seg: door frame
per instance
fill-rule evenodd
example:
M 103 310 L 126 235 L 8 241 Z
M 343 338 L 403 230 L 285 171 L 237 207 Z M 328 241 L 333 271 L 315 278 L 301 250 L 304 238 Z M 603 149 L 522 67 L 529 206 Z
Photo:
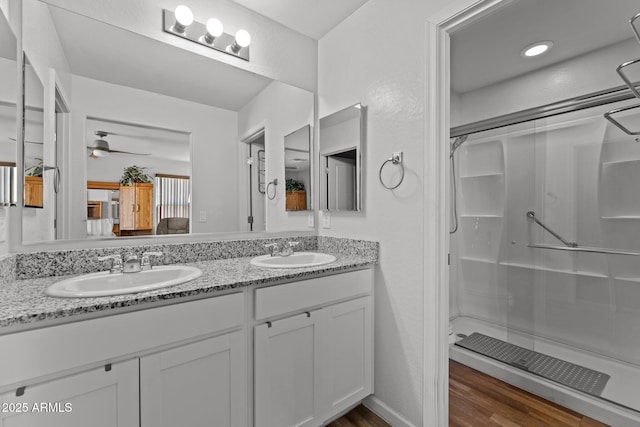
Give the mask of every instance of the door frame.
M 249 131 L 245 136 L 240 139 L 240 142 L 246 144 L 249 156 L 245 156 L 241 155 L 241 159 L 249 160 L 247 159 L 252 156 L 252 145 L 257 139 L 262 138 L 264 142 L 265 154 L 265 180 L 266 178 L 266 171 L 268 163 L 266 160 L 267 150 L 267 134 L 266 123 L 262 123 Z M 246 185 L 244 185 L 245 189 L 248 190 L 246 199 L 245 218 L 247 218 L 247 222 L 241 222 L 241 224 L 247 224 L 248 232 L 254 232 L 253 227 L 254 222 L 248 223 L 248 218 L 253 216 L 253 201 L 252 184 L 253 164 L 246 162 L 247 166 L 242 173 L 247 177 Z M 264 207 L 265 223 L 265 233 L 267 230 L 268 221 L 267 216 L 267 204 L 265 199 Z
M 448 425 L 449 386 L 448 371 L 449 277 L 448 256 L 449 252 L 450 194 L 449 145 L 450 115 L 450 52 L 449 35 L 467 24 L 517 0 L 454 0 L 426 20 L 425 94 L 426 114 L 424 122 L 425 147 L 424 156 L 425 173 L 424 180 L 424 266 L 423 275 L 424 279 L 423 352 L 424 356 L 423 373 L 423 427 Z

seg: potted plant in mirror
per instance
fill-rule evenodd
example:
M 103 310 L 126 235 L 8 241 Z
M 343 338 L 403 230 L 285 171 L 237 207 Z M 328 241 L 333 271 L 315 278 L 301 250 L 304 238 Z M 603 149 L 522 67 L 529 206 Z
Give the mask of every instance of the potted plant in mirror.
M 134 165 L 129 167 L 124 168 L 124 172 L 120 180 L 120 185 L 125 186 L 130 186 L 137 183 L 151 183 L 151 179 L 144 171 L 145 167 L 144 167 Z
M 286 179 L 285 186 L 286 184 L 286 210 L 290 211 L 303 210 L 307 210 L 306 203 L 306 193 L 304 183 L 294 179 Z
M 42 177 L 44 168 L 43 165 L 43 159 L 41 158 L 36 158 L 34 159 L 38 161 L 38 163 L 26 169 L 25 172 L 26 176 L 37 177 Z

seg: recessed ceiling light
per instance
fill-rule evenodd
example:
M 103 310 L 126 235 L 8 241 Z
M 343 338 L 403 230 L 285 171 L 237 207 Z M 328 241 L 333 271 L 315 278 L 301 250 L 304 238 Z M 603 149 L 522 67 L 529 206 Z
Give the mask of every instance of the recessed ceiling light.
M 526 58 L 538 56 L 546 52 L 553 46 L 553 42 L 549 41 L 541 41 L 528 46 L 523 49 L 520 54 L 521 56 Z

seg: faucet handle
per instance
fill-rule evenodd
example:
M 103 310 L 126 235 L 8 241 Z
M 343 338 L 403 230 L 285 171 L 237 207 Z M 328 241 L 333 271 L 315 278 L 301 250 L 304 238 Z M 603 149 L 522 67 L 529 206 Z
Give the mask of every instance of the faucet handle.
M 111 260 L 112 260 L 112 264 L 110 269 L 110 273 L 115 273 L 122 272 L 123 270 L 123 265 L 122 256 L 120 255 L 108 255 L 106 256 L 102 256 L 97 258 L 98 261 Z
M 268 249 L 271 256 L 274 256 L 278 247 L 278 244 L 276 243 L 268 243 L 270 244 L 265 244 L 264 247 Z
M 157 251 L 153 251 L 155 252 L 145 252 L 142 254 L 141 263 L 140 261 L 141 269 L 144 270 L 151 269 L 152 267 L 149 257 L 153 256 L 158 257 L 164 256 L 163 252 Z

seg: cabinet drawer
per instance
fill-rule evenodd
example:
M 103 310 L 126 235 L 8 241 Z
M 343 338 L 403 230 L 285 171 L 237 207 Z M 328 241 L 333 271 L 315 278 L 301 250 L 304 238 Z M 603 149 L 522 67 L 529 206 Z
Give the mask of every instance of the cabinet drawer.
M 255 320 L 260 320 L 334 302 L 369 293 L 372 291 L 373 279 L 373 269 L 366 269 L 357 271 L 288 283 L 265 288 L 257 289 L 255 295 Z
M 67 370 L 98 363 L 127 355 L 132 355 L 147 350 L 241 326 L 244 324 L 244 293 L 237 293 L 212 298 L 149 309 L 12 334 L 0 336 L 0 387 L 50 375 Z

